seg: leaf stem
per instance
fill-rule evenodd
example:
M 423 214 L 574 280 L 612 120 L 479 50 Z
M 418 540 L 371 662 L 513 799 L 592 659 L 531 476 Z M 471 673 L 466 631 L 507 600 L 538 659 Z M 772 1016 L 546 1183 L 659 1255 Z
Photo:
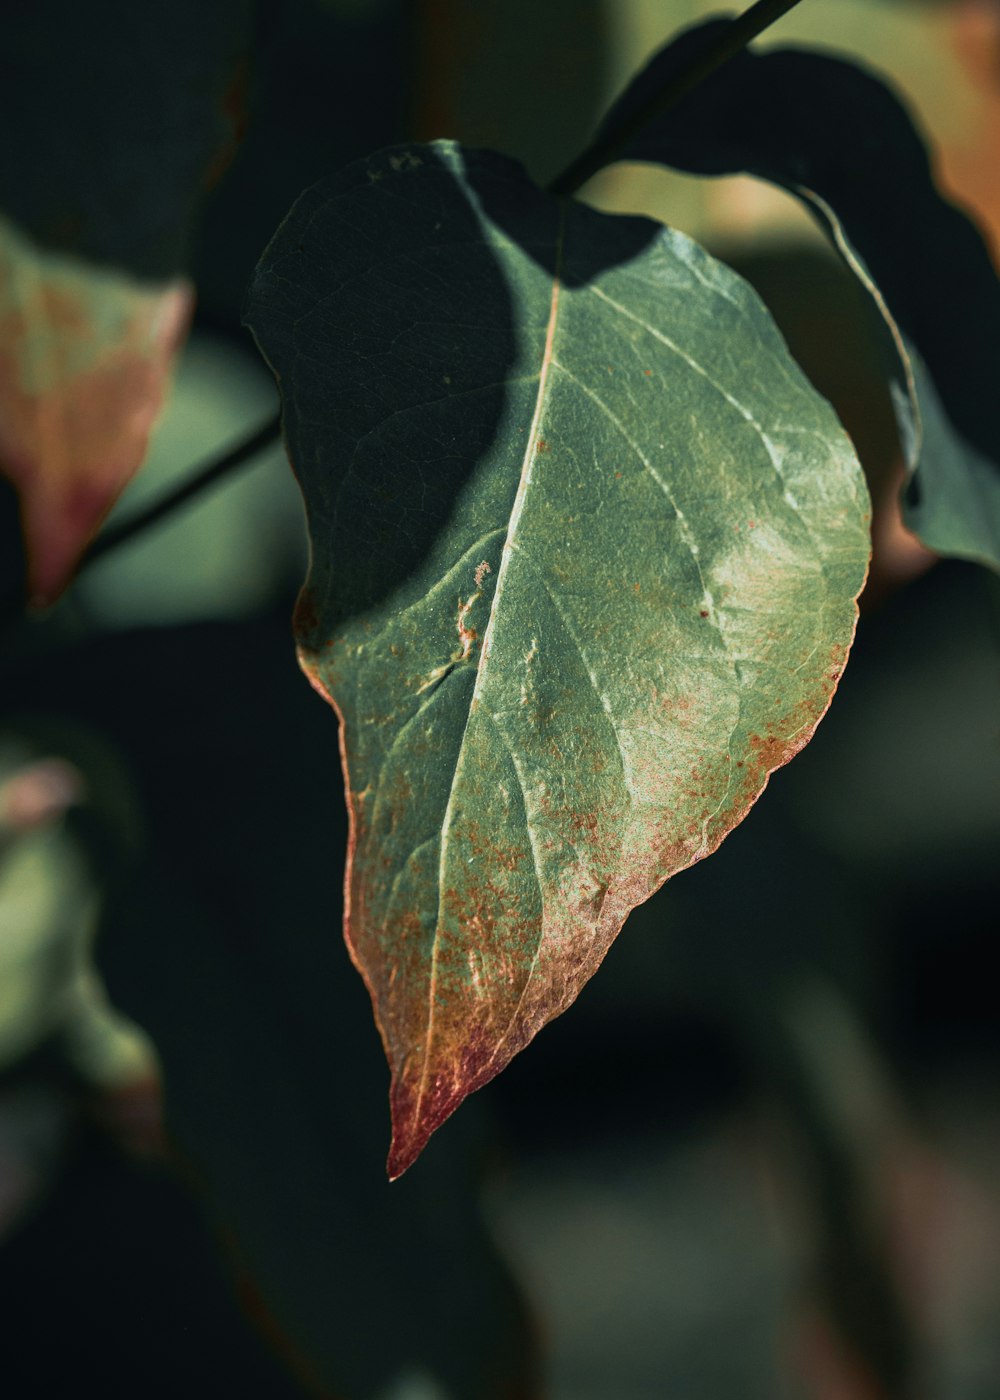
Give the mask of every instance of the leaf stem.
M 281 430 L 280 414 L 274 417 L 223 455 L 196 469 L 179 485 L 165 492 L 148 506 L 100 534 L 83 556 L 78 573 L 97 560 L 172 514 L 190 500 L 253 459 L 265 448 L 280 439 Z
M 716 40 L 693 60 L 688 68 L 676 75 L 636 111 L 630 121 L 611 134 L 599 137 L 578 156 L 548 187 L 549 193 L 563 198 L 572 196 L 596 173 L 621 155 L 635 135 L 671 108 L 796 5 L 801 0 L 757 0 L 744 14 L 736 16 Z

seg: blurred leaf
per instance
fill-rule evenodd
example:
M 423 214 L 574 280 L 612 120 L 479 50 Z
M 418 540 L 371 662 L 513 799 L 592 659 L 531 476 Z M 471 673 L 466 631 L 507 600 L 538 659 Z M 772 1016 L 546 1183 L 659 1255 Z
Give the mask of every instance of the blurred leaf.
M 868 555 L 867 498 L 856 460 L 832 413 L 793 364 L 766 310 L 746 284 L 685 238 L 640 219 L 614 219 L 544 195 L 507 159 L 445 145 L 382 153 L 317 186 L 300 199 L 263 258 L 251 295 L 249 319 L 282 387 L 287 438 L 307 503 L 314 559 L 296 617 L 301 662 L 314 685 L 341 713 L 351 819 L 348 944 L 370 988 L 392 1071 L 392 1176 L 409 1166 L 433 1130 L 576 998 L 632 909 L 671 875 L 710 853 L 747 812 L 774 770 L 808 742 L 846 661 Z
M 7 841 L 0 865 L 0 1068 L 6 1068 L 59 1032 L 71 1011 L 79 949 L 89 945 L 96 915 L 97 893 L 80 851 L 62 829 L 32 831 Z
M 0 731 L 0 1071 L 5 1070 L 47 1042 L 57 1042 L 64 1056 L 88 1084 L 108 1089 L 121 1087 L 155 1074 L 155 1055 L 146 1035 L 111 1006 L 92 962 L 93 942 L 102 893 L 92 857 L 76 829 L 65 820 L 66 810 L 91 801 L 81 771 L 66 759 L 40 755 L 24 736 L 5 728 Z
M 931 549 L 1000 568 L 1000 419 L 995 410 L 995 383 L 1000 354 L 1000 287 L 988 253 L 973 224 L 936 191 L 926 151 L 906 109 L 888 88 L 864 69 L 829 55 L 787 50 L 739 53 L 682 100 L 629 134 L 643 107 L 719 37 L 729 20 L 716 19 L 689 30 L 659 52 L 612 108 L 594 144 L 624 142 L 608 159 L 652 161 L 693 173 L 719 175 L 746 172 L 783 187 L 806 202 L 866 291 L 882 318 L 887 375 L 904 452 L 913 478 L 905 503 L 909 522 Z
M 52 601 L 68 582 L 79 556 L 113 502 L 143 461 L 151 428 L 162 402 L 175 352 L 186 329 L 193 302 L 193 290 L 183 278 L 156 286 L 139 283 L 130 275 L 37 248 L 0 217 L 0 468 L 18 488 L 27 556 L 29 595 L 42 602 Z
M 29 595 L 48 603 L 65 587 L 80 553 L 122 487 L 140 465 L 192 303 L 192 290 L 178 275 L 186 264 L 193 222 L 204 188 L 232 152 L 236 120 L 231 91 L 249 17 L 247 0 L 207 6 L 184 0 L 163 9 L 110 0 L 95 10 L 59 0 L 40 0 L 5 27 L 0 74 L 0 127 L 17 135 L 4 143 L 0 166 L 0 469 L 18 488 L 26 543 Z
M 137 6 L 130 0 L 105 0 L 97 7 L 79 6 L 71 0 L 39 0 L 9 16 L 0 61 L 0 128 L 15 134 L 0 150 L 0 211 L 41 246 L 126 270 L 143 280 L 166 281 L 187 266 L 190 238 L 200 200 L 233 149 L 239 123 L 239 63 L 248 40 L 250 0 L 175 0 L 168 6 Z

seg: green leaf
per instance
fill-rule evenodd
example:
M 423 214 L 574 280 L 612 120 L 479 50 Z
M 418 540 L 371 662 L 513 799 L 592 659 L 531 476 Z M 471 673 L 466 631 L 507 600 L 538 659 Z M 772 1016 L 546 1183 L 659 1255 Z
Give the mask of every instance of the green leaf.
M 392 1072 L 392 1176 L 402 1173 L 462 1098 L 497 1074 L 540 1028 L 568 1006 L 597 967 L 630 911 L 674 873 L 711 852 L 748 810 L 773 771 L 808 741 L 844 666 L 867 560 L 867 497 L 855 458 L 828 405 L 808 387 L 755 293 L 686 238 L 645 220 L 614 218 L 544 195 L 506 158 L 443 145 L 380 153 L 303 194 L 263 257 L 251 292 L 248 319 L 282 387 L 288 447 L 307 502 L 313 564 L 295 618 L 301 662 L 313 684 L 339 710 L 351 821 L 345 936 L 370 990 Z
M 905 106 L 877 77 L 852 63 L 830 55 L 791 50 L 741 51 L 678 103 L 639 125 L 643 109 L 719 37 L 729 20 L 715 19 L 687 31 L 655 56 L 610 110 L 592 147 L 594 158 L 651 161 L 705 176 L 747 172 L 786 189 L 806 203 L 871 298 L 883 325 L 887 373 L 902 446 L 912 478 L 903 503 L 908 522 L 932 550 L 1000 568 L 1000 419 L 995 406 L 995 386 L 1000 360 L 1000 285 L 985 244 L 971 221 L 938 193 L 926 149 Z

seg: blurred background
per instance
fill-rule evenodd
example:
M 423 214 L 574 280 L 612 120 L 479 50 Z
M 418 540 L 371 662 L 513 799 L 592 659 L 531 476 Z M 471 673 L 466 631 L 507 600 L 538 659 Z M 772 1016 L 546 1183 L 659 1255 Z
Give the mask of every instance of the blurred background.
M 1000 587 L 983 569 L 933 560 L 903 531 L 894 502 L 902 468 L 860 298 L 798 205 L 751 179 L 697 180 L 639 166 L 614 166 L 581 195 L 604 209 L 646 213 L 690 232 L 755 282 L 810 377 L 833 401 L 861 454 L 876 504 L 876 556 L 852 660 L 822 728 L 720 850 L 636 912 L 580 1002 L 444 1128 L 407 1178 L 386 1185 L 387 1077 L 365 994 L 340 942 L 344 820 L 335 720 L 296 672 L 288 619 L 306 559 L 299 495 L 279 447 L 89 569 L 54 610 L 4 627 L 0 726 L 0 1389 L 13 1398 L 62 1395 L 84 1378 L 107 1396 L 318 1396 L 351 1400 L 917 1400 L 995 1400 L 1000 1393 L 1000 1039 L 989 959 L 1000 887 Z M 452 136 L 512 153 L 543 183 L 569 163 L 627 78 L 675 31 L 717 9 L 686 0 L 259 0 L 230 91 L 237 143 L 202 201 L 184 255 L 198 294 L 194 325 L 142 471 L 114 511 L 120 520 L 273 416 L 277 392 L 239 319 L 244 290 L 261 251 L 301 188 L 355 157 L 396 140 Z M 1000 231 L 1000 5 L 991 0 L 804 0 L 765 39 L 852 53 L 897 84 L 928 134 L 942 183 L 994 241 Z M 38 87 L 63 141 L 89 117 L 60 100 L 67 77 L 56 38 Z M 28 189 L 41 172 L 29 159 L 3 170 L 0 205 L 30 224 Z M 21 567 L 15 508 L 7 490 L 0 503 L 4 581 Z M 30 61 L 13 19 L 7 69 Z

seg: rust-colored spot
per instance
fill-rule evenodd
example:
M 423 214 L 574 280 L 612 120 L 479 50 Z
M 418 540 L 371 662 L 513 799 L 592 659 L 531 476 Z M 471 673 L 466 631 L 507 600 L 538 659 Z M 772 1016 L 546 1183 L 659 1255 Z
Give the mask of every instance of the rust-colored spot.
M 539 438 L 537 442 L 537 452 L 541 454 L 549 453 L 550 449 L 548 443 L 544 438 Z
M 467 625 L 466 619 L 479 596 L 478 592 L 464 602 L 460 601 L 458 611 L 457 628 L 461 652 L 452 659 L 456 661 L 463 661 L 468 659 L 471 654 L 473 644 L 478 640 L 478 630 L 473 626 Z

